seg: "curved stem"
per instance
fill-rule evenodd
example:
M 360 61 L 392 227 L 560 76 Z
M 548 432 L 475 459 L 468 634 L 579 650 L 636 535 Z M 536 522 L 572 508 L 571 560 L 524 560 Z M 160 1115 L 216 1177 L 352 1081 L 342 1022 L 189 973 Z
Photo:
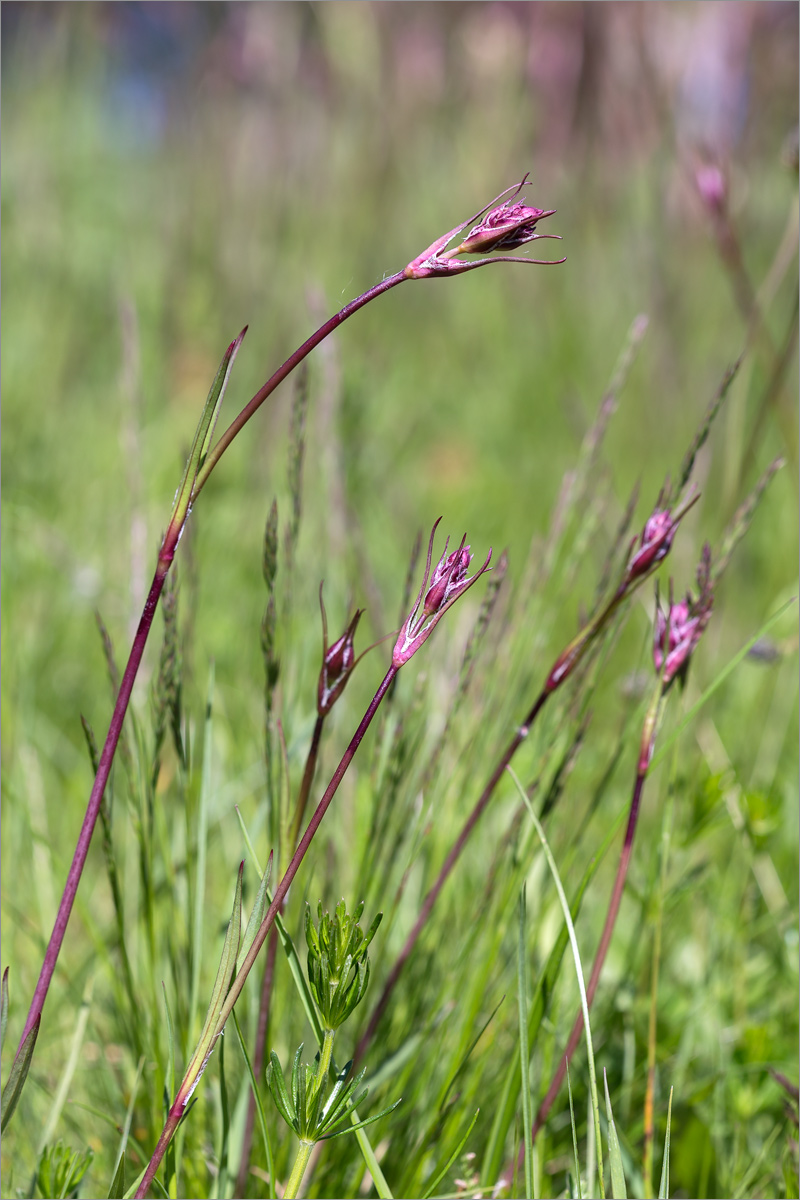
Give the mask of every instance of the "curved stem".
M 544 688 L 521 725 L 518 729 L 497 765 L 447 857 L 434 884 L 427 894 L 417 919 L 387 979 L 379 1000 L 370 1018 L 368 1025 L 357 1046 L 353 1060 L 356 1065 L 360 1062 L 376 1030 L 390 998 L 391 994 L 444 885 L 460 856 L 475 826 L 483 813 L 514 754 L 528 735 L 530 728 L 553 689 Z
M 366 304 L 397 285 L 407 278 L 402 271 L 388 277 L 346 305 L 327 321 L 298 348 L 266 382 L 241 411 L 208 454 L 197 476 L 192 492 L 192 503 L 196 499 L 221 456 L 238 433 L 273 391 L 325 337 Z
M 123 676 L 85 814 L 50 938 L 18 1048 L 18 1055 L 34 1023 L 42 1011 L 48 992 L 72 909 L 105 791 L 132 690 L 158 603 L 174 552 L 174 546 L 162 548 L 158 563 L 133 642 L 129 658 Z
M 325 337 L 366 304 L 404 280 L 406 276 L 400 272 L 385 279 L 346 305 L 327 321 L 298 348 L 267 381 L 234 420 L 207 456 L 196 478 L 188 504 L 180 520 L 170 524 L 164 539 L 154 577 L 134 639 L 117 698 L 84 818 L 52 932 L 19 1044 L 18 1055 L 34 1023 L 41 1015 L 61 948 L 80 881 L 133 688 L 163 586 L 172 563 L 176 547 L 192 505 L 222 455 L 241 429 L 269 395 Z
M 174 1134 L 215 1043 L 242 992 L 248 975 L 283 903 L 290 886 L 345 773 L 379 706 L 399 670 L 391 664 L 358 727 L 317 807 L 286 871 L 276 889 L 270 906 L 238 973 L 232 983 L 219 1017 L 207 1058 L 193 1078 L 187 1075 L 181 1083 L 152 1157 L 136 1194 L 137 1198 L 145 1197 L 166 1150 Z

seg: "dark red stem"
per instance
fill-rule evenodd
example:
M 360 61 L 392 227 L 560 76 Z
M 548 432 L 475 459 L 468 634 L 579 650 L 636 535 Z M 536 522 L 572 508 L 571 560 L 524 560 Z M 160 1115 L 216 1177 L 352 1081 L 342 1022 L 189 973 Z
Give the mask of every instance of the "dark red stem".
M 84 819 L 46 953 L 20 1041 L 18 1054 L 35 1020 L 41 1015 L 64 938 L 113 761 L 133 687 L 161 593 L 185 521 L 168 529 L 160 554 L 155 574 L 134 639 L 104 745 Z M 191 499 L 193 503 L 219 459 L 233 439 L 271 393 L 326 336 L 367 303 L 403 281 L 407 277 L 401 272 L 385 279 L 346 305 L 327 321 L 298 348 L 267 381 L 234 420 L 207 456 L 193 486 Z
M 151 586 L 133 642 L 101 755 L 83 822 L 38 980 L 20 1041 L 19 1052 L 34 1022 L 43 1009 L 71 913 L 116 750 L 132 690 L 153 620 L 158 602 L 174 553 L 174 543 L 169 547 L 165 541 Z
M 522 724 L 518 729 L 497 765 L 447 857 L 434 884 L 427 894 L 417 919 L 387 979 L 379 1000 L 370 1018 L 368 1025 L 357 1046 L 354 1058 L 356 1064 L 360 1062 L 376 1030 L 390 998 L 391 994 L 445 883 L 461 854 L 473 830 L 483 813 L 514 754 L 529 733 L 530 728 L 553 689 L 545 686 Z

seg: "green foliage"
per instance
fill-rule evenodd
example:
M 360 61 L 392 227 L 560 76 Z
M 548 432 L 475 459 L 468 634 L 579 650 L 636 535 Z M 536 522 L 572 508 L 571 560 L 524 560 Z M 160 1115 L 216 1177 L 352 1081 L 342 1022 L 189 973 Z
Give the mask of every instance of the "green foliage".
M 370 970 L 367 950 L 382 920 L 382 913 L 378 913 L 365 935 L 358 923 L 364 907 L 363 900 L 351 916 L 347 911 L 345 903 L 342 899 L 337 905 L 333 917 L 327 912 L 323 913 L 321 901 L 318 906 L 318 926 L 312 921 L 310 907 L 306 904 L 305 917 L 305 935 L 308 948 L 307 968 L 309 984 L 325 1030 L 336 1030 L 344 1023 L 364 997 L 368 986 Z
M 366 997 L 337 1036 L 350 1059 L 375 999 L 490 772 L 558 655 L 607 595 L 667 476 L 678 482 L 690 446 L 701 494 L 658 577 L 684 594 L 704 539 L 725 552 L 749 522 L 716 589 L 716 610 L 687 682 L 660 732 L 618 927 L 590 1017 L 631 1192 L 650 1131 L 663 1195 L 797 1195 L 796 1126 L 770 1067 L 797 1079 L 797 621 L 797 543 L 796 177 L 779 159 L 784 132 L 796 122 L 797 68 L 794 6 L 757 6 L 748 18 L 748 110 L 729 160 L 730 210 L 760 319 L 747 318 L 714 222 L 697 197 L 685 139 L 687 42 L 706 37 L 715 6 L 179 5 L 181 60 L 165 89 L 130 66 L 137 6 L 4 6 L 3 135 L 2 941 L 13 988 L 2 990 L 4 1121 L 2 1172 L 7 1195 L 26 1195 L 47 1161 L 49 1194 L 122 1195 L 144 1168 L 193 1052 L 224 945 L 225 981 L 244 957 L 227 939 L 233 877 L 248 835 L 261 863 L 287 857 L 279 799 L 296 798 L 316 717 L 320 579 L 332 611 L 363 609 L 364 645 L 399 626 L 419 583 L 408 551 L 436 517 L 507 569 L 484 577 L 398 680 L 349 771 L 280 915 L 267 1044 L 285 1064 L 316 1036 L 317 1013 L 300 964 L 307 897 L 358 896 L 384 916 Z M 404 1096 L 374 1139 L 372 1181 L 397 1195 L 453 1194 L 465 1183 L 522 1195 L 521 1130 L 518 897 L 526 885 L 529 1077 L 535 1113 L 578 1008 L 564 917 L 521 798 L 503 781 L 431 912 L 372 1042 L 336 1095 L 343 1106 L 365 1066 L 375 1109 Z M 559 268 L 500 267 L 449 281 L 410 283 L 353 319 L 310 358 L 306 392 L 283 387 L 258 414 L 194 504 L 175 558 L 180 580 L 149 647 L 24 1091 L 12 1061 L 93 777 L 84 739 L 107 728 L 109 676 L 118 678 L 209 384 L 234 333 L 250 323 L 220 414 L 222 425 L 319 321 L 534 165 L 531 202 L 554 207 L 568 262 Z M 525 738 L 513 765 L 557 862 L 585 965 L 603 925 L 650 675 L 652 596 L 646 585 Z M 235 1006 L 244 1054 L 210 1059 L 152 1194 L 208 1196 L 233 1187 L 251 1093 L 259 1095 L 244 1196 L 276 1194 L 290 1176 L 297 1140 L 266 1098 L 265 1070 L 253 1071 L 262 982 L 258 969 Z M 566 1090 L 532 1148 L 540 1195 L 563 1195 L 566 1170 L 591 1174 L 593 1128 L 585 1053 L 579 1049 Z M 310 803 L 319 797 L 385 669 L 385 647 L 361 662 L 325 726 Z M 374 1194 L 356 1138 L 336 1137 L 304 1174 L 308 1197 Z M 95 1153 L 79 1184 L 65 1177 L 73 1155 L 39 1145 L 72 1052 L 77 1015 L 93 978 L 92 1009 L 54 1136 Z M 651 972 L 664 838 L 668 843 L 654 1035 L 653 1131 L 645 1130 Z M 247 865 L 240 900 L 256 924 L 270 898 L 261 869 Z M 742 363 L 698 453 L 694 433 L 744 346 Z M 353 957 L 337 1005 L 366 986 L 366 968 Z M 747 498 L 779 455 L 788 460 L 752 511 Z M 99 608 L 108 628 L 100 646 L 93 614 Z M 213 715 L 205 683 L 214 662 Z

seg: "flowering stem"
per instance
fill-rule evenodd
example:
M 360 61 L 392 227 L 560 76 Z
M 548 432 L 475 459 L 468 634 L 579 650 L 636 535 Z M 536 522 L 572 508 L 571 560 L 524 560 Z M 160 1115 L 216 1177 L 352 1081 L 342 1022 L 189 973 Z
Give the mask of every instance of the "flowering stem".
M 294 352 L 250 400 L 207 455 L 197 475 L 185 508 L 173 519 L 164 538 L 153 580 L 132 645 L 93 784 L 88 804 L 54 925 L 18 1048 L 18 1054 L 36 1019 L 41 1015 L 69 921 L 133 688 L 160 596 L 190 509 L 225 450 L 254 413 L 275 389 L 325 337 L 366 304 L 403 281 L 407 277 L 401 271 L 385 279 L 346 305 L 327 321 Z
M 243 989 L 248 975 L 283 903 L 290 886 L 345 773 L 377 710 L 400 668 L 390 665 L 318 805 L 287 869 L 276 889 L 268 911 L 240 968 L 232 983 L 216 1025 L 209 1053 L 220 1035 Z M 177 1128 L 189 1099 L 205 1066 L 205 1061 L 183 1079 L 154 1152 L 135 1197 L 145 1197 L 166 1150 Z
M 326 714 L 318 714 L 315 725 L 296 804 L 295 814 L 290 837 L 290 846 L 296 846 L 300 834 L 300 830 L 316 768 L 323 725 Z
M 584 628 L 557 659 L 538 697 L 508 745 L 451 849 L 434 884 L 426 895 L 418 917 L 387 979 L 380 997 L 354 1055 L 354 1062 L 360 1062 L 377 1028 L 394 988 L 444 885 L 460 856 L 472 832 L 485 810 L 514 755 L 528 734 L 548 698 L 572 673 L 598 634 L 611 618 L 631 589 L 627 578 L 620 585 L 612 598 L 598 616 Z
M 241 411 L 208 454 L 197 476 L 192 492 L 192 503 L 196 499 L 221 456 L 246 423 L 283 380 L 301 363 L 314 348 L 347 319 L 369 302 L 401 283 L 407 278 L 402 271 L 386 278 L 347 304 L 318 328 L 274 373 Z
M 18 1055 L 34 1023 L 42 1011 L 71 913 L 116 750 L 133 686 L 174 551 L 174 545 L 169 549 L 165 540 L 135 636 L 122 680 L 91 792 L 89 801 L 72 860 L 52 931 L 19 1045 Z

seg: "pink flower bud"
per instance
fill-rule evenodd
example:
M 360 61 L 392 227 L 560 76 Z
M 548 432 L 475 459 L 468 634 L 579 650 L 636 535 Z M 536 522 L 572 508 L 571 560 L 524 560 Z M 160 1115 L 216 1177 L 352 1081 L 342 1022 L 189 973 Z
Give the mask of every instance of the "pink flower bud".
M 327 643 L 327 623 L 324 605 L 322 599 L 322 585 L 320 585 L 320 602 L 323 625 L 323 660 L 318 682 L 318 693 L 317 706 L 320 716 L 327 714 L 341 694 L 357 662 L 354 650 L 354 638 L 357 626 L 364 610 L 357 610 L 342 636 L 329 647 Z
M 546 238 L 560 240 L 557 235 L 536 233 L 537 223 L 557 211 L 536 208 L 513 199 L 527 183 L 527 175 L 515 189 L 507 189 L 489 205 L 433 243 L 407 266 L 404 273 L 407 278 L 419 279 L 461 273 L 494 262 L 518 262 L 551 265 L 565 260 L 538 260 L 501 254 L 496 257 L 465 261 L 458 256 L 465 254 L 483 254 L 515 249 L 535 240 Z M 458 246 L 448 250 L 448 246 L 462 231 L 473 226 Z M 494 207 L 511 190 L 514 196 L 501 205 Z
M 491 549 L 482 567 L 469 579 L 466 574 L 472 559 L 470 547 L 465 544 L 465 535 L 457 550 L 447 556 L 448 538 L 441 557 L 432 575 L 430 574 L 434 536 L 439 523 L 440 517 L 434 526 L 430 537 L 425 572 L 419 592 L 412 608 L 398 635 L 392 658 L 393 665 L 398 668 L 406 663 L 426 640 L 441 617 L 454 602 L 488 569 L 491 558 Z
M 709 621 L 713 605 L 713 592 L 710 569 L 710 550 L 706 544 L 698 571 L 699 596 L 695 600 L 689 591 L 684 600 L 671 604 L 666 615 L 657 607 L 654 633 L 653 658 L 656 671 L 661 673 L 663 687 L 665 691 L 677 676 L 685 677 L 689 661 Z

